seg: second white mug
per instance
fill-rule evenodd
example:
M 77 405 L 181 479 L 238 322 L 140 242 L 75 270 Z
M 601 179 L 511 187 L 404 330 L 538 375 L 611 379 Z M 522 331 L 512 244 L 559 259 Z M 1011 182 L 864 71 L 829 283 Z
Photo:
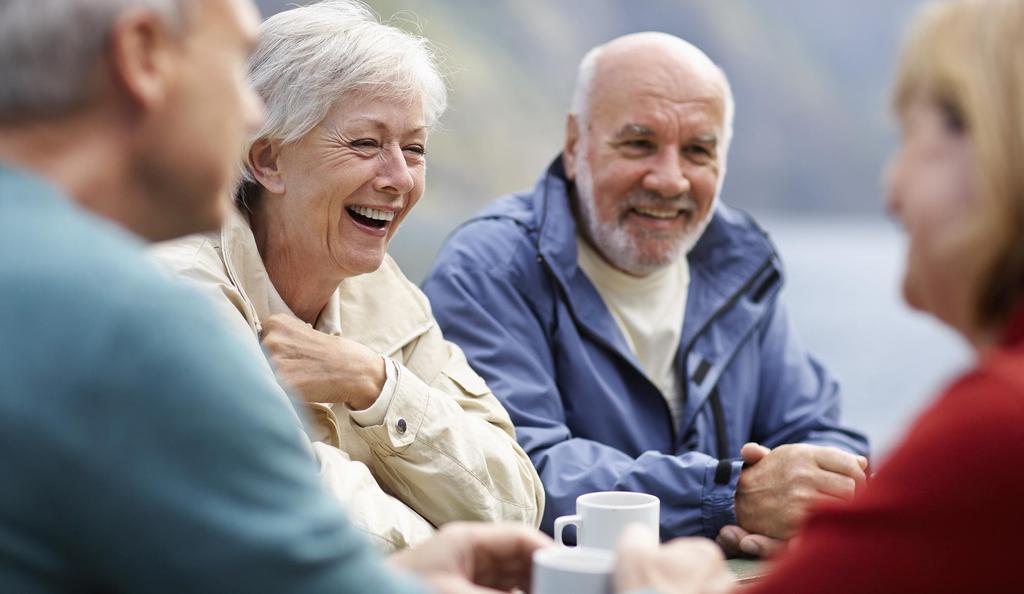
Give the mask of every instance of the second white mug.
M 570 548 L 550 547 L 534 551 L 531 586 L 532 594 L 613 594 L 613 575 L 615 560 L 614 554 L 604 550 L 576 547 Z
M 642 493 L 618 491 L 588 493 L 578 497 L 576 503 L 576 514 L 557 518 L 554 524 L 554 536 L 558 544 L 565 546 L 563 539 L 563 531 L 569 524 L 577 526 L 577 545 L 614 551 L 620 536 L 629 524 L 637 523 L 646 526 L 656 538 L 659 532 L 660 510 L 660 500 L 655 496 Z

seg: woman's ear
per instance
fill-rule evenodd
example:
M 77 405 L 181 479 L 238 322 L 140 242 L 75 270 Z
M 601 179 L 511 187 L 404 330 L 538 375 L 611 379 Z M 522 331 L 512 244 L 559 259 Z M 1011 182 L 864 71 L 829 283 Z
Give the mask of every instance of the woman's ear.
M 280 144 L 266 139 L 261 139 L 252 144 L 247 155 L 250 170 L 257 181 L 268 191 L 273 194 L 285 194 L 286 187 L 279 168 Z

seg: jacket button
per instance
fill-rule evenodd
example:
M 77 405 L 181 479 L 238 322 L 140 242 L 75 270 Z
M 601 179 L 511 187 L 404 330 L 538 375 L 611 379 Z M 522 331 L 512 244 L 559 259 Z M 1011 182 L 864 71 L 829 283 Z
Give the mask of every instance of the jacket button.
M 399 418 L 396 423 L 396 427 L 397 431 L 401 434 L 405 433 L 407 429 L 407 421 L 403 418 Z

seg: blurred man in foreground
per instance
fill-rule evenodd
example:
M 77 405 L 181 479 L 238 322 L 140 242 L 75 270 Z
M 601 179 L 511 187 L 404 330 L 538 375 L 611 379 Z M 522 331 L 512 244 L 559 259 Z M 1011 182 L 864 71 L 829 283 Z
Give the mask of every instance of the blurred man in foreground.
M 254 43 L 259 19 L 251 0 L 7 0 L 0 4 L 0 325 L 0 534 L 0 591 L 21 593 L 70 592 L 423 592 L 416 580 L 386 567 L 320 487 L 313 458 L 286 396 L 267 374 L 256 371 L 244 346 L 233 341 L 208 303 L 154 270 L 142 254 L 143 243 L 216 228 L 222 221 L 242 139 L 262 122 L 262 105 L 245 82 L 245 61 Z M 528 528 L 462 524 L 445 529 L 425 546 L 391 558 L 391 564 L 445 592 L 473 592 L 527 585 L 530 553 L 548 541 Z

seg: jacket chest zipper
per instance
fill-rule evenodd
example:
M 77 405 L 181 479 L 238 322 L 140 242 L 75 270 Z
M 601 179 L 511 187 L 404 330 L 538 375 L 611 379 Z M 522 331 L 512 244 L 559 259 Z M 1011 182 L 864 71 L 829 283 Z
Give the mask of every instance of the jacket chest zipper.
M 724 409 L 717 385 L 711 389 L 707 402 L 711 409 L 716 438 L 716 455 L 719 460 L 715 475 L 715 482 L 719 484 L 728 484 L 731 474 L 731 464 L 728 458 L 729 446 L 729 439 Z M 755 283 L 771 265 L 773 258 L 769 257 L 747 281 L 712 314 L 690 342 L 683 357 L 690 351 L 712 322 L 737 303 L 743 294 L 751 290 Z M 781 277 L 776 269 L 757 285 L 752 298 L 753 303 L 759 303 L 767 294 L 770 289 Z M 690 379 L 694 386 L 700 386 L 713 366 L 712 362 L 703 358 Z M 684 407 L 688 396 L 689 390 L 684 390 Z

